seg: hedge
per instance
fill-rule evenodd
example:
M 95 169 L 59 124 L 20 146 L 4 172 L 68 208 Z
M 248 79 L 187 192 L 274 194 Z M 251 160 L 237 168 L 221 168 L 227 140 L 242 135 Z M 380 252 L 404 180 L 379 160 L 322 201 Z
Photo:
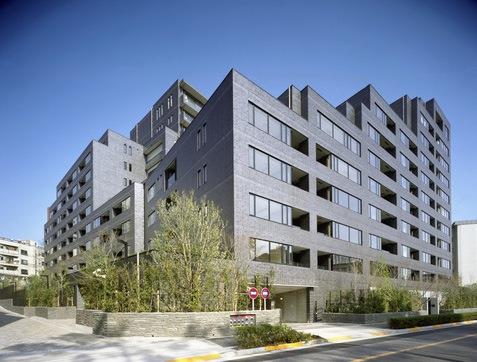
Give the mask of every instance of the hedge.
M 285 325 L 258 324 L 258 325 L 245 326 L 235 327 L 235 334 L 239 348 L 252 348 L 287 343 L 291 343 L 311 340 L 314 337 L 310 334 L 297 331 Z
M 454 314 L 450 314 L 430 315 L 423 316 L 405 317 L 398 317 L 389 319 L 389 324 L 390 328 L 395 329 L 400 329 L 441 324 L 459 322 L 473 320 L 477 320 L 477 313 L 458 313 Z

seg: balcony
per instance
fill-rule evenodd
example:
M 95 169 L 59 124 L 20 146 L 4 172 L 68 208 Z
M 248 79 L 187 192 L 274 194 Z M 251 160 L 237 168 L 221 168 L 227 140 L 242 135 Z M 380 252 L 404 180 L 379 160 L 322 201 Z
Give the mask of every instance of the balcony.
M 15 256 L 19 254 L 19 251 L 17 250 L 9 250 L 11 249 L 0 248 L 0 255 L 13 255 Z
M 202 105 L 193 98 L 187 94 L 183 94 L 181 97 L 181 105 L 185 111 L 194 117 L 199 113 L 202 108 Z

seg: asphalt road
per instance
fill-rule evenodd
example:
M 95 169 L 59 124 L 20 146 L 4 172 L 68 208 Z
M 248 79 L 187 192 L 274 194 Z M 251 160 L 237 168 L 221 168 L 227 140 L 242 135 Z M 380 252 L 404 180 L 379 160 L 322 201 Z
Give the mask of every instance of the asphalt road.
M 345 343 L 327 346 L 315 346 L 307 349 L 283 351 L 270 354 L 241 359 L 241 361 L 269 361 L 273 360 L 288 361 L 377 361 L 417 361 L 421 362 L 432 361 L 446 361 L 450 362 L 459 361 L 477 361 L 477 324 L 469 325 L 389 337 L 350 343 Z

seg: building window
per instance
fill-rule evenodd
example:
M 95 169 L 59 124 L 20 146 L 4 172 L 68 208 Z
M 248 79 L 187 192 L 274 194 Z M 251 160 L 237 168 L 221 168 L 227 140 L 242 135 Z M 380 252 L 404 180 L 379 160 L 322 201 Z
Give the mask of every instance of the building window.
M 375 194 L 379 196 L 381 196 L 381 184 L 373 179 L 372 178 L 368 178 L 368 189 Z
M 156 221 L 156 212 L 155 211 L 151 212 L 148 216 L 147 221 L 147 225 L 149 226 L 153 225 Z
M 129 155 L 132 155 L 132 146 L 130 146 L 129 145 L 128 150 Z
M 196 150 L 200 150 L 203 146 L 204 147 L 207 141 L 207 124 L 204 123 L 199 129 L 196 134 Z
M 371 234 L 369 234 L 369 246 L 370 248 L 378 250 L 382 250 L 382 241 L 381 237 Z
M 304 267 L 310 267 L 310 251 L 311 250 L 295 246 L 275 242 L 252 238 L 250 241 L 250 248 L 252 260 L 256 261 Z
M 275 178 L 290 184 L 291 182 L 291 166 L 259 150 L 249 146 L 249 167 L 250 167 L 258 171 L 269 175 Z
M 127 144 L 124 144 L 123 146 L 123 150 L 124 154 L 127 154 Z
M 292 225 L 292 209 L 290 206 L 283 204 L 258 196 L 259 195 L 250 194 L 250 215 L 253 216 L 271 221 L 287 225 Z
M 24 275 L 28 275 L 28 270 L 24 269 L 21 269 L 21 274 Z
M 21 265 L 28 265 L 28 260 L 22 259 L 21 261 Z
M 204 185 L 207 181 L 207 165 L 204 165 L 201 169 L 197 170 L 197 188 L 199 188 Z
M 361 213 L 362 209 L 361 208 L 361 200 L 348 193 L 341 190 L 332 186 L 332 202 L 333 202 L 341 206 L 349 209 L 357 213 Z
M 373 153 L 370 151 L 369 150 L 368 160 L 369 164 L 375 168 L 379 170 L 380 170 L 381 163 L 381 159 Z
M 286 125 L 271 115 L 254 105 L 249 102 L 249 123 L 253 125 L 257 128 L 269 134 L 273 137 L 290 146 L 291 144 L 291 128 Z
M 334 123 L 328 118 L 322 114 L 323 113 L 318 112 L 318 127 L 324 132 L 346 147 L 352 152 L 359 156 L 361 155 L 361 144 L 354 138 Z
M 376 221 L 381 222 L 381 209 L 378 208 L 370 204 L 369 207 L 369 218 Z
M 429 264 L 431 263 L 431 255 L 429 253 L 423 252 L 422 253 L 422 262 Z
M 155 195 L 155 184 L 151 185 L 148 189 L 147 196 L 147 200 L 148 202 L 152 200 L 152 199 Z
M 450 270 L 451 268 L 451 264 L 449 260 L 443 258 L 439 258 L 439 266 L 443 268 L 448 269 Z
M 125 160 L 123 163 L 123 169 L 126 170 L 127 170 L 128 166 L 128 164 Z
M 27 250 L 23 250 L 22 248 L 21 253 L 21 255 L 27 256 L 28 255 L 28 251 Z
M 332 154 L 331 157 L 331 168 L 336 172 L 346 177 L 352 181 L 360 185 L 361 183 L 361 172 L 357 169 L 346 162 L 342 160 L 336 156 Z
M 402 245 L 402 256 L 406 258 L 410 258 L 411 256 L 411 248 L 405 245 Z
M 422 230 L 421 233 L 421 238 L 424 242 L 429 243 L 430 243 L 431 239 L 431 235 L 425 231 Z
M 369 124 L 368 125 L 368 135 L 374 143 L 378 144 L 379 146 L 380 142 L 380 138 L 381 136 L 380 134 L 374 127 Z
M 125 188 L 128 184 L 128 179 L 127 178 L 123 178 L 123 185 Z
M 362 243 L 362 232 L 359 230 L 343 224 L 332 221 L 332 237 L 338 239 L 361 245 Z

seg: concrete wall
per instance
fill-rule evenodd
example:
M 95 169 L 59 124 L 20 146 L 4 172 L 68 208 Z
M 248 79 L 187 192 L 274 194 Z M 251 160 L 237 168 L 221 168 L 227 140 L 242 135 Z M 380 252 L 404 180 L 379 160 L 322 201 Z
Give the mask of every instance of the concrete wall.
M 387 323 L 390 318 L 416 316 L 421 315 L 420 312 L 415 312 L 412 311 L 408 312 L 382 313 L 359 314 L 345 313 L 322 313 L 322 322 L 339 323 L 369 324 L 376 323 Z
M 77 310 L 76 317 L 76 323 L 92 327 L 94 334 L 108 336 L 154 336 L 175 337 L 179 336 L 186 337 L 215 337 L 232 336 L 233 330 L 230 326 L 230 316 L 236 314 L 256 314 L 256 324 L 262 323 L 279 324 L 281 321 L 279 308 L 274 310 L 260 311 L 218 312 L 182 313 L 110 313 L 93 310 Z
M 35 307 L 15 306 L 12 299 L 5 299 L 0 301 L 0 306 L 13 312 L 19 314 L 21 314 L 27 317 L 31 317 L 35 316 L 44 318 L 49 319 L 71 319 L 75 318 L 76 314 L 76 307 Z

